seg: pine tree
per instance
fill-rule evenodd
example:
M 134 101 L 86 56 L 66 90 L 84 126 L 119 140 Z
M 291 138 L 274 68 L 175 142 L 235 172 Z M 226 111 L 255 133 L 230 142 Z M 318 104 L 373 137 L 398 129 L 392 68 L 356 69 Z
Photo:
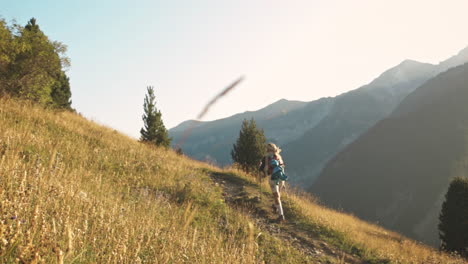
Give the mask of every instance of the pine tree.
M 144 127 L 140 131 L 141 136 L 140 140 L 143 142 L 147 142 L 160 146 L 169 147 L 171 140 L 172 139 L 168 137 L 168 133 L 163 123 L 161 116 L 161 112 L 157 110 L 155 103 L 154 87 L 148 86 L 144 101 L 144 114 L 142 118 L 144 122 Z
M 464 256 L 468 256 L 468 182 L 468 178 L 457 177 L 453 179 L 445 196 L 445 200 L 442 205 L 442 209 L 439 218 L 440 221 L 439 226 L 439 234 L 442 244 L 441 246 L 444 251 L 456 252 Z
M 72 110 L 71 105 L 72 101 L 71 100 L 71 92 L 70 88 L 69 77 L 62 71 L 59 75 L 52 89 L 51 93 L 52 103 L 51 105 L 54 107 L 63 109 Z
M 234 162 L 241 166 L 242 169 L 247 172 L 252 172 L 256 170 L 258 166 L 260 161 L 265 154 L 265 149 L 266 141 L 263 130 L 257 129 L 254 119 L 251 119 L 250 122 L 244 119 L 239 135 L 239 137 L 234 145 L 231 152 L 231 156 Z

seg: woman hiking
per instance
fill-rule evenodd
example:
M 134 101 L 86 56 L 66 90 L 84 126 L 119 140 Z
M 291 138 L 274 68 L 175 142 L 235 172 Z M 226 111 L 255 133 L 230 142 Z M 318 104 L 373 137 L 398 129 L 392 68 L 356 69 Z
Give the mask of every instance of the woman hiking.
M 281 149 L 277 147 L 274 143 L 268 143 L 266 147 L 267 152 L 266 156 L 262 160 L 260 170 L 267 176 L 269 176 L 269 182 L 274 198 L 274 206 L 279 216 L 277 220 L 279 222 L 285 221 L 283 209 L 280 197 L 280 189 L 285 189 L 285 181 L 286 177 L 284 174 L 284 164 L 281 156 L 280 155 Z

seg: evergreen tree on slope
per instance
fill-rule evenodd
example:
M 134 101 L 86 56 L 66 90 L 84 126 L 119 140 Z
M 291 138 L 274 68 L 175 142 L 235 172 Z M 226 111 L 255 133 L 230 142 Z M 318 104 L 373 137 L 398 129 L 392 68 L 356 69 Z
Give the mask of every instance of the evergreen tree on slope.
M 234 162 L 241 166 L 242 170 L 248 172 L 252 172 L 257 170 L 260 161 L 265 154 L 265 149 L 266 141 L 263 130 L 257 129 L 254 119 L 249 120 L 251 121 L 244 120 L 239 134 L 239 137 L 234 145 L 231 152 L 231 156 Z
M 163 123 L 161 116 L 162 116 L 161 112 L 157 110 L 155 100 L 154 89 L 152 86 L 148 86 L 144 101 L 144 114 L 142 118 L 144 122 L 144 127 L 140 131 L 141 136 L 140 141 L 145 142 L 151 143 L 155 145 L 160 146 L 169 147 L 171 140 L 168 136 L 168 133 Z
M 452 181 L 446 194 L 445 198 L 439 218 L 440 221 L 439 226 L 439 233 L 442 244 L 441 246 L 445 251 L 456 252 L 464 256 L 468 256 L 468 178 L 455 177 Z
M 71 92 L 70 88 L 69 77 L 62 71 L 59 75 L 53 87 L 52 86 L 51 96 L 53 103 L 51 104 L 55 107 L 63 109 L 72 110 L 71 105 L 72 103 L 71 98 Z

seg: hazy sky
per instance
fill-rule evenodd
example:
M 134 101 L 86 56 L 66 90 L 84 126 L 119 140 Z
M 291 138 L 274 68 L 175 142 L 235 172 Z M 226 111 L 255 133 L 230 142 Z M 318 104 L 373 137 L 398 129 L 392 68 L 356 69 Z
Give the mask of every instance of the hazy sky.
M 142 0 L 77 0 L 73 1 L 55 0 L 0 0 L 0 16 L 9 21 L 15 19 L 23 25 L 33 16 L 42 29 L 52 40 L 60 41 L 69 46 L 68 55 L 73 63 L 68 72 L 71 80 L 73 106 L 87 117 L 135 137 L 139 137 L 143 100 L 147 85 L 155 86 L 158 107 L 168 129 L 187 119 L 194 119 L 211 98 L 241 75 L 247 77 L 242 84 L 210 110 L 205 120 L 213 120 L 249 110 L 256 110 L 283 98 L 294 100 L 309 101 L 328 96 L 333 96 L 358 87 L 369 82 L 385 70 L 407 59 L 436 63 L 453 55 L 468 45 L 468 33 L 467 0 L 313 0 L 296 1 L 250 0 L 223 1 L 219 0 L 168 1 Z

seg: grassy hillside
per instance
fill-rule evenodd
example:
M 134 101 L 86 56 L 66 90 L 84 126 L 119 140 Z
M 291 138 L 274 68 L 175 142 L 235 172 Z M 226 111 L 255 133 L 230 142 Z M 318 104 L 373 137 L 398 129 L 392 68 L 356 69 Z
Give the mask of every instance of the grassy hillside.
M 47 111 L 29 104 L 0 98 L 0 263 L 465 263 L 458 259 L 450 257 L 391 232 L 349 216 L 319 206 L 307 197 L 291 193 L 285 195 L 285 206 L 288 222 L 284 224 L 274 224 L 269 191 L 265 184 L 258 184 L 247 176 L 234 170 L 223 170 L 176 155 L 174 152 L 143 145 L 110 129 L 100 126 L 72 113 Z

